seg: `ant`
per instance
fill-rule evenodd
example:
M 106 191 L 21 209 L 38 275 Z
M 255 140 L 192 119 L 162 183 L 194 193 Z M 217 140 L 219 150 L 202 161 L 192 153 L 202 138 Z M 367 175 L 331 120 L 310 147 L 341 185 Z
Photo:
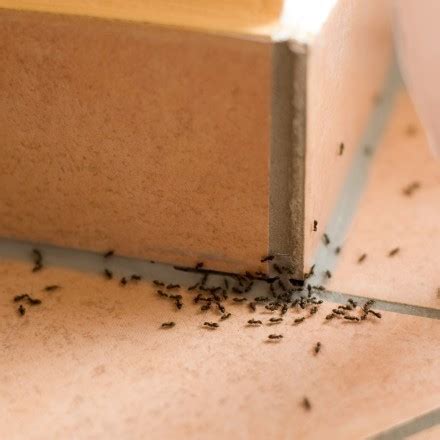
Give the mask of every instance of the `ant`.
M 315 355 L 319 353 L 321 348 L 321 343 L 319 342 L 317 342 L 314 348 L 314 351 Z
M 263 262 L 271 261 L 275 258 L 274 257 L 273 255 L 269 255 L 264 257 L 260 260 L 263 264 Z
M 344 150 L 345 146 L 344 143 L 340 143 L 339 148 L 339 154 L 340 156 L 343 155 Z
M 310 411 L 311 409 L 311 404 L 308 398 L 306 397 L 304 397 L 302 401 L 302 405 L 306 411 Z
M 279 340 L 283 338 L 283 335 L 279 334 L 270 334 L 268 337 L 269 340 Z
M 60 289 L 60 286 L 58 285 L 49 285 L 44 288 L 44 291 L 49 292 L 50 292 Z

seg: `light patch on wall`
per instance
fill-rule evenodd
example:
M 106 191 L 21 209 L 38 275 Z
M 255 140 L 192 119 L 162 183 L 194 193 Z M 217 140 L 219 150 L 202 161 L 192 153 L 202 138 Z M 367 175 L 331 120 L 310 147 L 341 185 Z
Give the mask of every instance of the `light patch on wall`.
M 278 41 L 293 38 L 297 41 L 304 43 L 309 43 L 322 27 L 338 0 L 285 0 L 277 29 L 272 35 L 273 41 Z

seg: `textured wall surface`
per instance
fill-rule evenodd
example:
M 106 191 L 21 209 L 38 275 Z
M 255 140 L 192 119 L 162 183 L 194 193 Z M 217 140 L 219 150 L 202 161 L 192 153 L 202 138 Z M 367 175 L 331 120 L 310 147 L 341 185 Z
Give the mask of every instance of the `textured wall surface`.
M 260 43 L 165 29 L 138 24 L 2 10 L 0 14 L 0 152 L 0 235 L 86 249 L 114 248 L 122 254 L 187 264 L 203 259 L 216 269 L 237 270 L 255 267 L 268 248 L 268 159 L 270 115 L 270 44 Z

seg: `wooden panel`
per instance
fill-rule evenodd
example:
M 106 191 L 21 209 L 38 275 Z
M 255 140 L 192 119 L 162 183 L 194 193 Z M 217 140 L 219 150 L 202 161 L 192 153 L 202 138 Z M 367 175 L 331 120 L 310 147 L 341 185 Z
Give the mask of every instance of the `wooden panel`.
M 268 248 L 268 201 L 270 122 L 271 45 L 267 44 L 165 29 L 158 27 L 77 17 L 22 13 L 4 10 L 0 13 L 0 54 L 3 64 L 0 75 L 0 145 L 2 158 L 0 165 L 0 235 L 88 249 L 114 248 L 122 254 L 190 264 L 200 259 L 210 261 L 213 268 L 235 270 L 255 267 Z

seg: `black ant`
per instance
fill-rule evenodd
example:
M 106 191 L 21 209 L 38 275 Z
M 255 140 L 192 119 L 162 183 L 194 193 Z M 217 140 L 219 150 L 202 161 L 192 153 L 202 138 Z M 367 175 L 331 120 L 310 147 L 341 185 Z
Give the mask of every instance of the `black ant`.
M 49 292 L 50 292 L 60 289 L 60 286 L 58 285 L 49 285 L 44 288 L 44 291 Z
M 271 261 L 275 258 L 274 257 L 273 255 L 269 255 L 264 257 L 260 260 L 263 264 L 263 262 Z
M 343 155 L 344 150 L 345 146 L 344 143 L 340 143 L 339 148 L 339 154 L 340 156 Z
M 310 411 L 312 407 L 311 408 L 311 404 L 308 398 L 306 397 L 304 397 L 302 401 L 302 405 L 306 411 Z
M 270 334 L 268 337 L 269 340 L 279 340 L 283 338 L 283 335 L 279 334 Z
M 314 348 L 314 351 L 315 355 L 319 353 L 321 348 L 321 343 L 319 342 L 317 342 Z
M 398 252 L 399 254 L 400 248 L 399 249 L 398 247 L 393 249 L 389 252 L 388 256 L 391 257 L 395 256 Z

